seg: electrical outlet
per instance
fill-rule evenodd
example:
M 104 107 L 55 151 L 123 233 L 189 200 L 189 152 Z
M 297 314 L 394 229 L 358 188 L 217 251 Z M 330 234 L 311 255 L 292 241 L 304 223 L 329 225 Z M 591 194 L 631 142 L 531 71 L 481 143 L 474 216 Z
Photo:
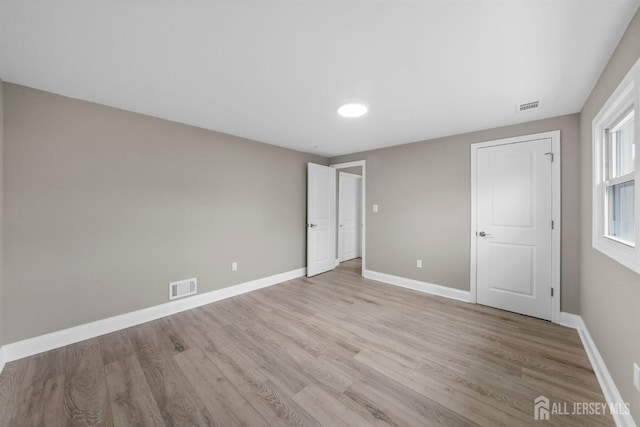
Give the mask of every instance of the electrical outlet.
M 416 267 L 418 268 L 422 268 L 422 260 L 418 259 L 416 262 Z
M 373 212 L 376 213 L 378 212 L 379 208 L 378 204 L 373 204 Z
M 637 390 L 640 391 L 640 365 L 639 367 L 637 363 L 634 363 L 633 367 L 634 375 L 634 385 Z
M 233 271 L 237 271 L 238 270 L 238 266 L 237 262 L 232 262 L 231 270 Z

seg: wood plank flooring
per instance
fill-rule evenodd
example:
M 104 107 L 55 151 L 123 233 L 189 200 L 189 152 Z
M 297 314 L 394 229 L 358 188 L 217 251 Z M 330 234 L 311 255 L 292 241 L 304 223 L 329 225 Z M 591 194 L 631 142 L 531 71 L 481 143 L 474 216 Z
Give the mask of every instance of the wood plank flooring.
M 0 377 L 0 426 L 267 426 L 296 425 L 319 426 L 509 426 L 534 425 L 534 399 L 541 394 L 572 409 L 573 402 L 605 402 L 601 391 L 576 331 L 547 322 L 490 308 L 427 295 L 360 278 L 360 260 L 343 263 L 337 270 L 310 279 L 301 278 L 7 364 Z M 611 416 L 553 415 L 544 425 L 612 426 Z

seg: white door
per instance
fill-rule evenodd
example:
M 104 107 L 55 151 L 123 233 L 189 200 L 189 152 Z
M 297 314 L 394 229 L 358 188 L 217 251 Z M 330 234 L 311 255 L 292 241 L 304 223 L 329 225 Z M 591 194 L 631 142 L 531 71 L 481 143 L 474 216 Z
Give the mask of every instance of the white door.
M 335 255 L 336 248 L 335 241 L 336 235 L 335 231 L 336 217 L 335 205 L 336 191 L 335 179 L 336 173 L 335 169 L 325 166 L 309 163 L 308 167 L 307 192 L 307 276 L 312 276 L 334 269 L 336 264 Z
M 339 189 L 338 242 L 338 258 L 340 262 L 350 260 L 361 256 L 360 252 L 361 240 L 361 199 L 362 177 L 357 175 L 341 172 L 339 174 Z
M 549 320 L 552 316 L 552 169 L 552 138 L 534 140 L 481 148 L 477 152 L 476 176 L 477 188 L 477 303 Z

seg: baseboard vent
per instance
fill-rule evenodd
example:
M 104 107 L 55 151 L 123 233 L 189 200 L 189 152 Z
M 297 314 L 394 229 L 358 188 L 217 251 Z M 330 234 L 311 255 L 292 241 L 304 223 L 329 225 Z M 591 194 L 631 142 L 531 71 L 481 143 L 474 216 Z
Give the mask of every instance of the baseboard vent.
M 197 291 L 197 278 L 193 278 L 169 283 L 169 300 L 171 300 L 195 294 Z

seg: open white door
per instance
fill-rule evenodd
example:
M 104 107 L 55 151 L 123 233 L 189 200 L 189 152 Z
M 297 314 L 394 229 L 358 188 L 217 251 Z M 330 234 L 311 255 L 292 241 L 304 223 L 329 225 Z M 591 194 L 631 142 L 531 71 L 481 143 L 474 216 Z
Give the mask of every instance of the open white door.
M 360 252 L 362 223 L 361 218 L 361 197 L 362 177 L 351 173 L 339 172 L 339 207 L 338 222 L 339 226 L 338 231 L 338 258 L 340 262 L 350 260 L 361 256 Z
M 478 303 L 548 320 L 552 320 L 552 218 L 552 138 L 544 138 L 477 149 L 477 172 L 477 299 Z
M 335 181 L 336 171 L 330 167 L 309 163 L 308 168 L 307 191 L 307 276 L 310 277 L 334 269 L 336 264 L 335 253 L 336 249 L 335 240 L 336 209 L 335 211 L 336 185 Z

